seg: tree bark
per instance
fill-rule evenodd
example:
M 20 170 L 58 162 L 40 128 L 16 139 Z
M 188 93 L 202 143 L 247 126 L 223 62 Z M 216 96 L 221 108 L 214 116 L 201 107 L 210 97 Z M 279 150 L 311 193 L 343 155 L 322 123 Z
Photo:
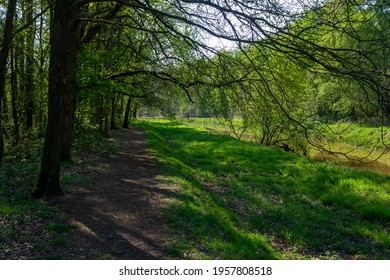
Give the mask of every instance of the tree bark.
M 128 129 L 129 127 L 129 120 L 131 119 L 130 110 L 132 102 L 132 100 L 130 97 L 127 101 L 126 106 L 124 117 L 123 124 L 123 128 L 124 128 Z
M 13 143 L 14 145 L 18 144 L 20 139 L 19 124 L 19 116 L 17 102 L 18 98 L 17 85 L 17 57 L 13 47 L 11 49 L 11 100 L 11 104 L 13 123 Z
M 72 11 L 72 15 L 77 17 L 72 20 L 71 25 L 70 40 L 70 44 L 68 48 L 68 57 L 67 62 L 70 69 L 73 69 L 72 74 L 66 87 L 64 98 L 64 121 L 63 136 L 61 142 L 61 162 L 71 161 L 71 157 L 73 126 L 73 122 L 75 113 L 76 99 L 76 95 L 78 88 L 76 81 L 76 63 L 77 53 L 79 49 L 80 31 L 80 21 L 78 20 L 81 15 L 81 6 L 77 5 L 78 6 L 74 5 Z
M 66 103 L 70 100 L 66 96 L 71 88 L 75 85 L 75 75 L 77 35 L 77 28 L 80 11 L 80 7 L 77 0 L 58 0 L 55 2 L 54 13 L 50 30 L 50 44 L 51 48 L 49 72 L 49 80 L 48 121 L 47 125 L 40 170 L 36 184 L 32 191 L 32 195 L 37 198 L 52 195 L 62 195 L 63 193 L 59 182 L 60 176 L 61 142 L 65 125 L 65 113 Z
M 6 20 L 4 25 L 2 43 L 0 51 L 0 165 L 3 159 L 4 148 L 3 129 L 2 119 L 3 117 L 1 113 L 2 111 L 2 101 L 5 95 L 5 81 L 7 62 L 9 52 L 11 44 L 12 36 L 13 21 L 16 8 L 16 0 L 9 0 L 8 5 L 6 16 Z
M 71 153 L 73 136 L 73 121 L 75 113 L 76 107 L 76 96 L 78 89 L 75 80 L 72 81 L 75 81 L 70 84 L 65 96 L 65 108 L 64 106 L 65 114 L 63 136 L 61 141 L 61 162 L 71 161 Z M 84 26 L 82 27 L 79 21 L 74 22 L 76 40 L 74 41 L 76 44 L 74 49 L 76 53 L 80 47 L 85 44 L 91 41 L 98 32 L 102 27 L 102 25 L 97 25 L 83 34 L 85 30 L 82 30 Z M 110 19 L 116 15 L 119 11 L 123 4 L 117 4 L 105 15 L 104 19 Z M 78 15 L 82 15 L 81 6 L 80 6 L 73 12 Z M 104 130 L 104 134 L 108 136 L 108 127 L 105 126 Z
M 101 132 L 102 134 L 103 130 L 103 109 L 104 111 L 103 105 L 100 105 L 98 108 L 98 116 L 99 132 Z M 101 97 L 101 101 L 103 104 L 103 97 Z
M 27 99 L 26 106 L 26 128 L 29 132 L 33 127 L 34 102 L 34 92 L 35 88 L 34 83 L 34 42 L 35 36 L 34 25 L 33 23 L 28 26 L 26 30 L 26 69 L 25 74 L 26 72 L 25 80 L 26 84 L 25 91 L 25 95 Z M 27 0 L 25 6 L 26 4 L 26 22 L 33 22 L 33 0 Z
M 45 14 L 47 9 L 46 5 L 42 0 L 41 4 L 39 20 L 40 21 L 39 26 L 38 32 L 39 44 L 38 43 L 39 49 L 39 55 L 38 78 L 38 87 L 40 93 L 44 90 L 45 78 L 45 64 L 46 64 L 44 31 L 45 19 Z M 37 109 L 35 113 L 37 116 L 37 120 L 39 131 L 39 135 L 43 137 L 44 135 L 47 122 L 46 119 L 46 114 L 45 110 L 41 107 L 37 107 Z M 39 96 L 41 101 L 42 96 Z
M 61 162 L 71 161 L 72 138 L 73 126 L 73 122 L 75 111 L 75 95 L 77 91 L 77 87 L 75 79 L 69 85 L 65 94 L 64 101 L 65 101 L 64 108 L 64 125 L 63 136 L 61 140 Z
M 111 97 L 111 111 L 110 128 L 111 130 L 115 130 L 119 128 L 117 127 L 116 122 L 116 115 L 117 101 L 117 97 L 114 95 L 115 96 Z
M 104 125 L 102 133 L 103 136 L 108 138 L 109 136 L 109 110 L 110 102 L 109 97 L 104 97 L 104 101 L 105 103 L 103 106 L 103 111 Z
M 131 111 L 132 117 L 133 119 L 137 119 L 138 104 L 136 102 L 133 106 L 132 113 Z

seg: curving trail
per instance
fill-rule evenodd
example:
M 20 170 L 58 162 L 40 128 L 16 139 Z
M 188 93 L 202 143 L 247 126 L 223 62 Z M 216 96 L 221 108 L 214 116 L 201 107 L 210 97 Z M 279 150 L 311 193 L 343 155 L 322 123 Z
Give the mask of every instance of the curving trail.
M 71 259 L 162 259 L 166 258 L 165 251 L 168 230 L 164 223 L 165 219 L 163 209 L 167 204 L 167 199 L 175 194 L 162 182 L 156 179 L 160 168 L 158 161 L 154 158 L 148 150 L 143 129 L 133 127 L 129 130 L 111 131 L 119 151 L 110 157 L 99 157 L 98 162 L 98 168 L 94 170 L 90 168 L 87 172 L 93 177 L 92 182 L 85 187 L 73 186 L 65 197 L 60 206 L 68 223 L 78 228 L 69 234 L 68 244 L 63 248 L 61 253 L 64 258 Z

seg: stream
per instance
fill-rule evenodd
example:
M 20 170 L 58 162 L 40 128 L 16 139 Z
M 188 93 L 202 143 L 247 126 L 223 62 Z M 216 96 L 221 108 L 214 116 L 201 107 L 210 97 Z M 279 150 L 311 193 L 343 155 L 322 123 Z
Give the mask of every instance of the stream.
M 332 155 L 319 152 L 315 152 L 310 154 L 309 158 L 315 160 L 319 161 L 323 161 L 328 160 L 334 162 L 339 165 L 348 166 L 360 171 L 366 171 L 376 173 L 381 175 L 385 175 L 390 176 L 390 166 L 380 161 L 375 161 L 368 163 L 364 163 L 357 160 L 349 159 L 346 158 L 342 156 L 337 157 L 337 156 Z

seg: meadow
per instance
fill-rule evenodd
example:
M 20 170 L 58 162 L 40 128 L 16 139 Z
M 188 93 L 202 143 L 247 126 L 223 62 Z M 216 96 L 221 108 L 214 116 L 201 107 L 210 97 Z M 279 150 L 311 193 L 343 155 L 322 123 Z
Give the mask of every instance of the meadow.
M 170 253 L 173 258 L 196 259 L 390 259 L 390 177 L 339 166 L 329 161 L 317 162 L 295 154 L 245 141 L 240 141 L 229 136 L 214 134 L 201 127 L 191 127 L 180 123 L 163 120 L 138 121 L 137 125 L 146 129 L 151 148 L 163 165 L 163 174 L 159 179 L 174 186 L 176 195 L 167 211 L 169 224 L 176 230 L 171 241 Z
M 371 127 L 352 123 L 340 122 L 342 123 L 328 124 L 322 128 L 322 141 L 317 139 L 313 142 L 323 145 L 327 149 L 335 152 L 334 154 L 328 153 L 322 150 L 308 145 L 307 157 L 320 161 L 329 160 L 341 165 L 350 166 L 359 170 L 374 172 L 384 175 L 390 176 L 390 153 L 383 145 L 383 143 L 388 146 L 390 145 L 390 127 Z M 178 122 L 189 127 L 198 128 L 203 128 L 213 133 L 228 135 L 237 138 L 237 136 L 232 132 L 227 123 L 216 118 L 181 118 Z M 257 142 L 255 134 L 251 129 L 247 129 L 242 135 L 241 140 L 253 142 Z M 242 132 L 242 120 L 236 119 L 233 124 L 237 131 Z

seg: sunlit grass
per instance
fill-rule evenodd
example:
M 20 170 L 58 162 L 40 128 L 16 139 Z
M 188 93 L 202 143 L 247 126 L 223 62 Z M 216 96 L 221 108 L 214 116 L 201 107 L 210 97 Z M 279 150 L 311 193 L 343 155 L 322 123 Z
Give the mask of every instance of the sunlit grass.
M 371 148 L 376 146 L 379 148 L 382 143 L 389 145 L 390 143 L 390 127 L 381 127 L 383 126 L 373 127 L 350 123 L 339 123 L 337 124 L 332 124 L 328 126 L 331 131 L 338 142 L 344 143 L 348 144 L 352 146 L 363 146 L 367 148 Z
M 170 251 L 180 258 L 201 259 L 343 259 L 347 258 L 368 259 L 388 259 L 390 255 L 389 241 L 390 215 L 390 177 L 356 171 L 349 168 L 342 168 L 329 162 L 319 163 L 297 155 L 243 141 L 239 141 L 231 137 L 213 134 L 202 128 L 193 128 L 173 122 L 156 120 L 149 122 L 142 122 L 138 124 L 147 129 L 149 141 L 153 151 L 164 164 L 164 179 L 170 182 L 180 192 L 172 203 L 172 208 L 168 209 L 170 224 L 175 228 L 177 236 Z
M 312 146 L 308 145 L 308 157 L 312 159 L 322 161 L 329 160 L 341 165 L 351 166 L 358 170 L 374 172 L 384 175 L 390 175 L 390 154 L 382 144 L 382 134 L 383 140 L 386 144 L 390 145 L 390 128 L 386 127 L 370 127 L 348 123 L 326 125 L 328 141 L 313 141 L 317 144 L 335 153 L 331 154 Z M 193 118 L 189 119 L 181 119 L 178 121 L 188 127 L 201 129 L 205 129 L 213 133 L 236 137 L 230 130 L 227 124 L 222 121 L 215 118 Z M 255 133 L 249 128 L 243 135 L 241 139 L 245 141 L 256 142 Z M 233 121 L 236 127 L 240 127 L 242 120 L 238 119 Z

